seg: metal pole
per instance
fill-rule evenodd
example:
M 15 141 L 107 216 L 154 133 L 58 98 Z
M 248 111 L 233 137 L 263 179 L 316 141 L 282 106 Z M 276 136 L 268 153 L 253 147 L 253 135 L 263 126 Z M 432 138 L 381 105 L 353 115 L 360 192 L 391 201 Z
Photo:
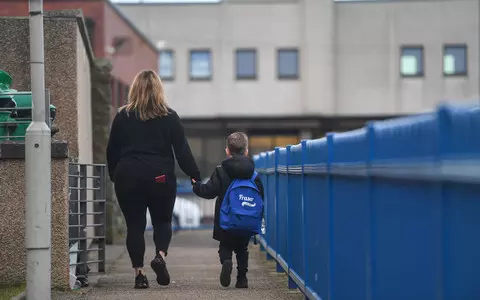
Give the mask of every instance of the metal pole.
M 30 22 L 30 48 L 31 70 L 32 106 L 32 122 L 26 132 L 25 150 L 26 164 L 26 243 L 27 253 L 27 288 L 26 295 L 28 300 L 51 300 L 51 141 L 50 130 L 45 121 L 46 110 L 45 101 L 44 60 L 43 4 L 43 0 L 29 0 Z

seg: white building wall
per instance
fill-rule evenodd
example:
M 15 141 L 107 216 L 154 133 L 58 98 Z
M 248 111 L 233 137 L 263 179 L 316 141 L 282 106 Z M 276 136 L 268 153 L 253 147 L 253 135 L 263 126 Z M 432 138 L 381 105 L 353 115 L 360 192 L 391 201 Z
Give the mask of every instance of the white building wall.
M 300 80 L 277 80 L 276 49 L 280 47 L 298 47 L 301 42 L 300 7 L 296 0 L 286 1 L 246 1 L 232 1 L 221 4 L 171 5 L 129 5 L 121 6 L 121 10 L 143 31 L 155 42 L 165 41 L 167 49 L 175 50 L 175 80 L 171 82 L 165 81 L 167 95 L 172 106 L 184 117 L 247 116 L 270 115 L 298 115 L 306 112 L 305 99 L 300 96 L 301 84 Z M 206 48 L 211 49 L 213 57 L 213 81 L 189 81 L 189 49 Z M 245 47 L 257 49 L 257 61 L 258 79 L 237 81 L 235 77 L 235 49 Z
M 479 53 L 479 5 L 477 0 L 415 0 L 367 2 L 335 2 L 331 0 L 226 0 L 217 4 L 158 4 L 120 5 L 121 10 L 154 42 L 165 41 L 165 47 L 175 51 L 175 81 L 165 82 L 169 103 L 184 117 L 242 117 L 320 115 L 356 116 L 413 113 L 432 109 L 443 99 L 460 101 L 479 97 L 478 57 Z M 466 43 L 468 47 L 468 77 L 444 78 L 442 70 L 443 43 Z M 425 76 L 421 78 L 401 78 L 400 73 L 400 47 L 404 44 L 422 44 L 425 49 Z M 213 81 L 189 81 L 189 49 L 207 48 L 212 50 L 213 64 Z M 282 47 L 299 48 L 300 78 L 296 80 L 277 80 L 277 49 Z M 236 81 L 235 76 L 235 52 L 236 48 L 257 48 L 257 79 L 252 81 Z
M 78 121 L 78 147 L 79 151 L 78 162 L 80 164 L 93 164 L 93 154 L 92 137 L 93 133 L 92 124 L 91 93 L 91 87 L 90 64 L 82 37 L 81 32 L 77 29 L 77 100 L 77 107 L 78 111 L 77 115 Z M 87 176 L 89 177 L 86 182 L 87 188 L 90 189 L 86 191 L 86 199 L 78 199 L 81 200 L 90 200 L 94 199 L 93 182 L 93 168 L 87 166 Z M 94 202 L 87 202 L 87 213 L 90 213 L 87 217 L 87 224 L 94 224 Z M 95 236 L 95 227 L 87 227 L 87 236 L 91 237 Z
M 335 113 L 336 107 L 335 103 L 336 95 L 336 80 L 335 73 L 336 69 L 335 48 L 335 28 L 334 1 L 326 0 L 304 0 L 299 2 L 301 7 L 301 20 L 302 26 L 298 34 L 303 37 L 300 46 L 300 56 L 301 62 L 300 77 L 303 84 L 302 87 L 301 96 L 307 104 L 303 112 L 304 114 L 313 115 L 330 115 Z
M 473 99 L 478 99 L 479 93 L 479 55 L 479 2 L 471 0 L 456 0 L 452 1 L 408 1 L 337 3 L 336 8 L 337 70 L 336 68 L 338 115 L 372 115 L 413 113 L 430 110 L 443 100 L 452 100 L 459 101 Z M 468 44 L 468 76 L 450 77 L 443 77 L 443 44 Z M 418 78 L 401 78 L 400 73 L 400 50 L 402 45 L 424 45 L 424 64 L 425 76 Z
M 78 114 L 77 112 L 78 124 L 78 145 L 79 153 L 78 162 L 82 164 L 91 164 L 93 160 L 92 135 L 92 124 L 91 87 L 90 64 L 82 37 L 80 32 L 77 28 L 77 106 Z

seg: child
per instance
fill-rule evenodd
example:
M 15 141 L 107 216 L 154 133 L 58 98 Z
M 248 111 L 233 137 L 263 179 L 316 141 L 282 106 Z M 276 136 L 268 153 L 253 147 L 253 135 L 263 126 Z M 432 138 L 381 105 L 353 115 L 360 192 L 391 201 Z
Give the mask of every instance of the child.
M 246 275 L 248 268 L 248 246 L 251 236 L 257 234 L 259 230 L 263 213 L 263 204 L 264 190 L 260 179 L 256 174 L 253 160 L 248 157 L 248 138 L 245 133 L 237 132 L 228 136 L 226 151 L 227 158 L 216 168 L 208 182 L 204 184 L 192 180 L 194 193 L 202 198 L 211 199 L 217 197 L 215 205 L 214 225 L 213 238 L 220 242 L 218 251 L 222 268 L 220 278 L 221 285 L 226 287 L 230 286 L 232 267 L 232 252 L 235 252 L 237 260 L 237 277 L 236 288 L 248 288 L 248 281 Z M 234 213 L 235 219 L 231 218 L 226 212 Z M 236 223 L 237 219 L 242 221 Z

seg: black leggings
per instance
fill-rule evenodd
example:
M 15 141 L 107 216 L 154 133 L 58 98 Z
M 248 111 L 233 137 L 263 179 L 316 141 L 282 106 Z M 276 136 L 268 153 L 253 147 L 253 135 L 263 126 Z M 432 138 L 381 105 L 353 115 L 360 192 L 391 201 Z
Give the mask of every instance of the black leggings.
M 172 237 L 172 231 L 171 224 L 174 205 L 176 197 L 176 184 L 175 180 L 170 180 L 166 183 L 157 183 L 153 180 L 144 180 L 133 178 L 130 176 L 116 176 L 115 181 L 115 190 L 119 204 L 125 218 L 127 229 L 126 245 L 132 264 L 132 268 L 142 268 L 144 264 L 145 245 L 144 234 L 146 226 L 146 215 L 147 207 L 150 213 L 154 232 L 153 237 L 156 248 L 155 255 L 162 251 L 166 254 Z

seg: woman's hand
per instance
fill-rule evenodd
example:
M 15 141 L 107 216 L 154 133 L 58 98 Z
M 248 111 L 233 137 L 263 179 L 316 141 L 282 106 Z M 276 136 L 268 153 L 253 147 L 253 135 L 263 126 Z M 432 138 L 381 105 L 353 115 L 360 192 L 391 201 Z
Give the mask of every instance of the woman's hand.
M 193 186 L 194 185 L 196 184 L 196 180 L 193 178 L 191 178 L 191 182 Z

